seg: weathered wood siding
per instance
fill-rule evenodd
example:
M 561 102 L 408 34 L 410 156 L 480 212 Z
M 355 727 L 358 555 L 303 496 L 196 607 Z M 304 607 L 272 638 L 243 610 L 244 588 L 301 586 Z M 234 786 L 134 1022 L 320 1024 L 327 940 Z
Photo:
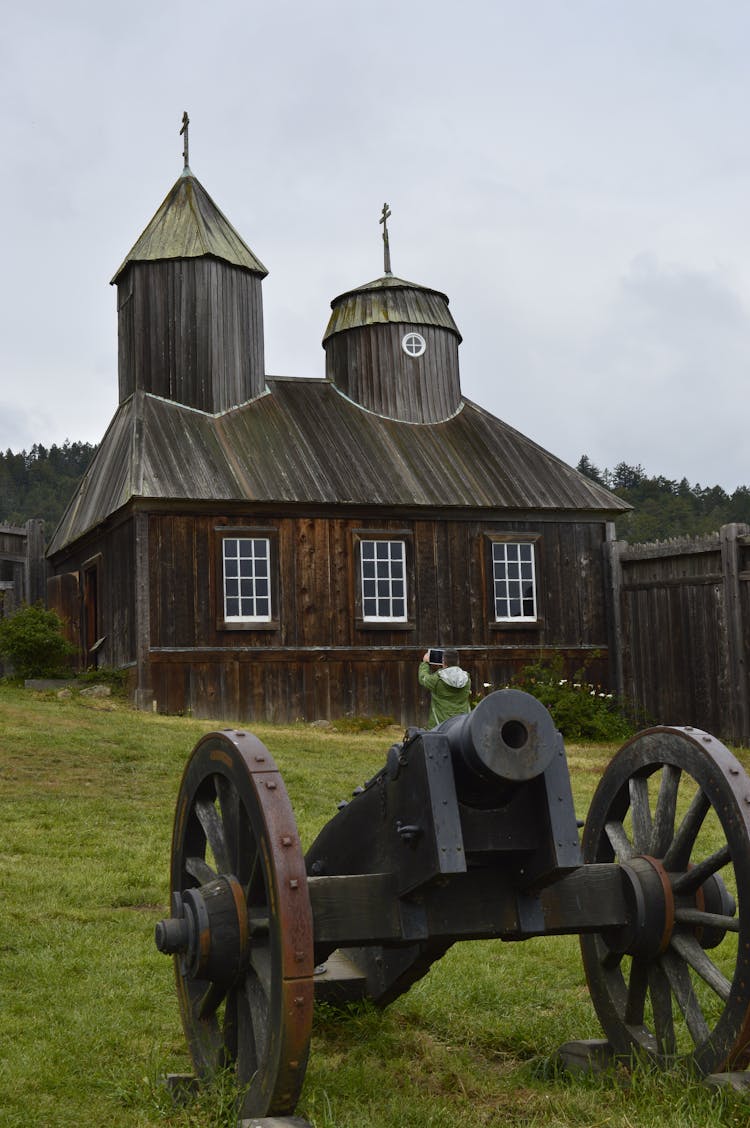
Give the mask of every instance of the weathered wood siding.
M 45 600 L 46 576 L 47 567 L 44 552 L 44 522 L 39 519 L 31 519 L 22 526 L 0 525 L 0 617 L 11 614 L 24 603 L 33 603 Z
M 133 664 L 135 660 L 135 545 L 134 522 L 127 521 L 114 526 L 94 539 L 84 539 L 76 545 L 76 551 L 56 562 L 56 575 L 49 579 L 47 594 L 48 604 L 77 629 L 77 640 L 81 649 L 81 663 L 123 667 Z M 95 657 L 88 655 L 86 648 L 87 635 L 86 572 L 95 572 L 96 602 L 96 622 L 91 625 L 91 633 L 104 640 Z
M 636 714 L 644 723 L 694 725 L 733 742 L 750 745 L 750 535 L 746 526 L 730 525 L 711 536 L 644 545 L 616 542 L 612 547 L 614 594 L 620 621 L 618 648 L 621 654 L 620 691 L 633 706 Z
M 571 673 L 588 660 L 593 679 L 608 685 L 607 632 L 603 552 L 605 523 L 459 520 L 356 520 L 340 516 L 253 518 L 243 515 L 150 515 L 148 536 L 151 579 L 150 628 L 150 680 L 160 711 L 279 720 L 329 718 L 351 713 L 392 715 L 405 724 L 425 719 L 426 696 L 416 683 L 417 663 L 427 645 L 457 645 L 477 687 L 504 685 L 522 664 L 561 652 Z M 223 629 L 220 616 L 221 580 L 219 547 L 222 531 L 249 527 L 267 530 L 274 543 L 278 577 L 278 623 L 273 628 Z M 413 562 L 413 600 L 408 627 L 368 626 L 357 621 L 355 588 L 359 578 L 355 538 L 369 531 L 406 539 Z M 488 533 L 536 534 L 541 622 L 533 625 L 506 626 L 494 623 L 489 578 Z
M 437 422 L 448 418 L 457 411 L 461 401 L 458 354 L 458 339 L 455 334 L 441 327 L 401 324 L 371 325 L 337 333 L 326 342 L 326 375 L 344 393 L 367 409 L 392 418 L 415 423 Z M 402 347 L 402 339 L 409 331 L 419 331 L 428 346 L 421 357 L 407 356 Z
M 265 383 L 261 281 L 256 274 L 209 257 L 131 264 L 118 281 L 118 358 L 120 403 L 138 389 L 214 414 L 245 402 L 262 392 Z

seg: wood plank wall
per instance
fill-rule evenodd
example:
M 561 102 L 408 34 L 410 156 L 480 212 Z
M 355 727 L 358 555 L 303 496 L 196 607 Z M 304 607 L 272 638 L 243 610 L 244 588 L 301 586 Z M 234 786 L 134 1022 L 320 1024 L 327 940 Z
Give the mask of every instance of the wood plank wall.
M 209 412 L 220 412 L 255 397 L 265 388 L 261 279 L 246 270 L 206 257 L 131 264 L 118 283 L 118 358 L 120 403 L 137 388 Z
M 232 516 L 152 514 L 149 520 L 151 683 L 160 711 L 283 720 L 329 718 L 351 713 L 391 715 L 403 723 L 418 723 L 426 713 L 427 696 L 416 684 L 416 665 L 427 645 L 457 645 L 477 687 L 505 685 L 517 668 L 544 655 L 563 654 L 570 674 L 589 660 L 593 679 L 608 686 L 603 522 L 485 522 L 458 519 L 365 521 L 338 517 L 283 517 L 262 519 Z M 220 545 L 223 531 L 250 526 L 267 530 L 276 546 L 278 618 L 272 629 L 224 629 L 219 611 L 221 590 Z M 369 531 L 407 538 L 414 563 L 413 605 L 406 628 L 372 628 L 357 621 L 355 591 L 358 580 L 356 537 Z M 493 620 L 489 582 L 489 532 L 537 534 L 541 622 L 532 626 L 498 627 Z
M 750 528 L 733 524 L 710 536 L 645 545 L 611 544 L 613 597 L 619 607 L 620 637 L 616 643 L 621 656 L 620 692 L 632 705 L 642 723 L 693 725 L 731 742 L 750 746 Z
M 441 327 L 398 324 L 370 325 L 337 333 L 326 341 L 326 375 L 346 395 L 368 409 L 392 418 L 418 423 L 438 422 L 454 414 L 461 402 L 458 356 L 458 340 L 454 333 Z M 419 357 L 410 357 L 404 351 L 401 344 L 404 334 L 412 330 L 420 332 L 426 343 L 425 353 Z
M 45 557 L 44 534 L 44 520 L 31 518 L 23 527 L 0 524 L 0 579 L 3 595 L 3 609 L 0 614 L 10 614 L 24 603 L 34 603 L 45 600 L 47 567 Z

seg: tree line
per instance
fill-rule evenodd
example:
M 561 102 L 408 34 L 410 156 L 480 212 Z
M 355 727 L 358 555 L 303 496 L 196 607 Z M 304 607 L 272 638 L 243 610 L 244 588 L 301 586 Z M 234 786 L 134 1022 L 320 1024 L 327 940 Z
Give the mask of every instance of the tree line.
M 632 511 L 619 517 L 616 522 L 617 537 L 635 544 L 684 536 L 697 536 L 717 531 L 722 525 L 736 522 L 750 524 L 750 488 L 741 485 L 730 495 L 720 486 L 703 487 L 699 484 L 691 485 L 685 477 L 678 481 L 659 476 L 649 476 L 642 466 L 620 462 L 612 469 L 601 470 L 584 454 L 576 466 L 581 473 L 605 486 L 634 507 Z
M 0 524 L 22 526 L 29 518 L 42 518 L 45 522 L 47 538 L 51 536 L 73 494 L 76 487 L 98 448 L 93 444 L 78 442 L 71 443 L 67 438 L 61 446 L 54 444 L 48 448 L 40 444 L 34 444 L 29 451 L 14 452 L 9 449 L 0 454 Z
M 617 537 L 635 543 L 682 536 L 710 533 L 731 522 L 750 523 L 750 488 L 741 485 L 730 495 L 721 486 L 703 487 L 699 484 L 691 485 L 686 478 L 676 481 L 660 476 L 649 476 L 642 466 L 620 462 L 612 469 L 600 470 L 584 453 L 576 468 L 587 477 L 605 486 L 635 508 L 616 520 Z M 61 446 L 34 444 L 29 451 L 0 453 L 0 524 L 23 525 L 29 518 L 43 518 L 49 539 L 97 449 L 96 445 L 66 440 Z

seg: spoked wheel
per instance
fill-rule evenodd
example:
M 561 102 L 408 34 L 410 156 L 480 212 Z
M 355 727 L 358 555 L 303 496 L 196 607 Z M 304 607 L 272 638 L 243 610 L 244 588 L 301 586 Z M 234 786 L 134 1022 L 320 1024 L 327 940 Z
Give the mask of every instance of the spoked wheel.
M 185 770 L 177 801 L 171 860 L 172 918 L 157 925 L 156 942 L 160 950 L 174 954 L 179 1005 L 191 1056 L 198 1076 L 208 1079 L 227 1066 L 236 1068 L 243 1117 L 291 1113 L 299 1097 L 308 1056 L 313 1004 L 313 931 L 304 860 L 292 810 L 282 779 L 268 750 L 250 733 L 228 731 L 210 734 L 198 743 Z
M 744 1068 L 750 1058 L 750 781 L 738 761 L 719 741 L 695 728 L 658 728 L 640 734 L 622 748 L 602 776 L 586 821 L 583 844 L 585 862 L 619 862 L 629 901 L 629 920 L 626 927 L 580 938 L 590 993 L 602 1027 L 617 1053 L 627 1055 L 638 1049 L 664 1066 L 682 1057 L 704 1073 Z

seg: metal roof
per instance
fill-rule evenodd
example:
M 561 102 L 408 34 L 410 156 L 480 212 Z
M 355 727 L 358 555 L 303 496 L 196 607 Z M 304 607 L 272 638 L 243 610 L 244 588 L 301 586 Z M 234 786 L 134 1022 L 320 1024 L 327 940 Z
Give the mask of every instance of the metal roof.
M 332 313 L 323 338 L 323 345 L 335 333 L 367 325 L 391 323 L 407 323 L 442 327 L 454 333 L 460 342 L 461 336 L 453 318 L 448 309 L 449 300 L 445 293 L 389 275 L 380 278 L 337 296 L 331 303 Z
M 478 406 L 465 399 L 454 417 L 436 424 L 409 424 L 370 413 L 351 401 L 326 380 L 269 377 L 267 392 L 242 407 L 214 416 L 138 391 L 120 406 L 87 473 L 54 534 L 49 551 L 52 555 L 106 519 L 133 498 L 178 500 L 400 508 L 451 508 L 501 511 L 592 512 L 603 518 L 631 508 L 628 504 Z
M 191 171 L 186 168 L 175 183 L 148 225 L 140 236 L 111 280 L 114 285 L 129 263 L 136 261 L 155 261 L 168 259 L 212 256 L 266 277 L 267 270 L 236 231 Z

